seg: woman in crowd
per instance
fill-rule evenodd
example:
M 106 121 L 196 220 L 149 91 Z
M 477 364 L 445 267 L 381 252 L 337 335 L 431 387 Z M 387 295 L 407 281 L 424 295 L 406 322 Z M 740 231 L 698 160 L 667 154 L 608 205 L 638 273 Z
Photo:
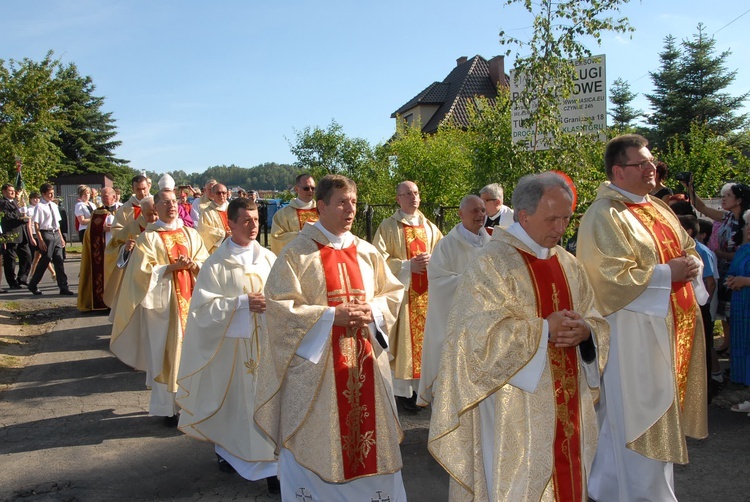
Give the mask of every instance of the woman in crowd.
M 86 185 L 80 185 L 78 188 L 78 201 L 75 206 L 74 213 L 78 223 L 77 226 L 79 238 L 79 242 L 83 242 L 83 237 L 90 221 L 92 213 L 96 208 L 95 204 L 90 200 L 91 196 L 91 189 Z
M 668 177 L 668 169 L 666 163 L 660 161 L 656 163 L 656 187 L 651 191 L 650 195 L 663 200 L 663 201 L 668 203 L 670 198 L 673 194 L 672 190 L 663 183 Z
M 717 239 L 715 249 L 711 247 L 718 259 L 718 265 L 720 277 L 719 288 L 719 302 L 718 315 L 723 318 L 724 342 L 721 347 L 716 348 L 717 352 L 724 352 L 730 348 L 731 331 L 728 320 L 730 316 L 730 302 L 731 292 L 726 285 L 727 272 L 737 249 L 742 242 L 744 221 L 742 216 L 750 207 L 750 186 L 736 183 L 727 183 L 721 190 L 721 210 L 708 207 L 701 198 L 695 195 L 692 183 L 689 188 L 691 200 L 698 211 L 716 222 L 721 223 L 713 228 Z
M 743 216 L 744 224 L 744 243 L 738 248 L 728 271 L 726 282 L 728 288 L 732 291 L 731 300 L 731 313 L 730 320 L 732 336 L 731 341 L 731 355 L 730 364 L 732 381 L 750 386 L 750 211 L 746 211 Z M 733 407 L 733 411 L 745 411 L 750 412 L 750 402 L 746 401 Z

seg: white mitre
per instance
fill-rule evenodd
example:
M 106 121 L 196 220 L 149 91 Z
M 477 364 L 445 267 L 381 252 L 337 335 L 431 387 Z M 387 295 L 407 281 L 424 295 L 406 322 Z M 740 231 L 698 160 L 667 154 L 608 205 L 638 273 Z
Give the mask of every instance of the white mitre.
M 159 190 L 166 189 L 170 190 L 174 190 L 175 186 L 175 182 L 172 176 L 168 174 L 165 174 L 159 179 L 158 184 Z

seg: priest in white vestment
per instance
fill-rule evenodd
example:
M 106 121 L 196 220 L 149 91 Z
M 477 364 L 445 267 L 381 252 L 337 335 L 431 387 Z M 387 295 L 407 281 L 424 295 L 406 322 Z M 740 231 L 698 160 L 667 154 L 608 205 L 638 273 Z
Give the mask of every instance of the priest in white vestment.
M 429 296 L 422 352 L 422 368 L 417 401 L 418 405 L 425 406 L 432 402 L 434 381 L 437 377 L 449 314 L 459 280 L 468 266 L 474 261 L 491 238 L 484 226 L 486 210 L 484 201 L 476 195 L 468 195 L 461 200 L 458 213 L 461 221 L 442 239 L 436 245 L 427 269 L 429 282 L 428 291 Z
M 236 198 L 229 203 L 227 213 L 232 235 L 203 264 L 197 278 L 186 329 L 178 379 L 177 402 L 181 409 L 179 429 L 188 435 L 214 443 L 220 469 L 225 470 L 230 466 L 243 477 L 250 480 L 268 479 L 269 491 L 278 491 L 277 467 L 273 443 L 253 421 L 257 371 L 261 357 L 261 338 L 267 337 L 263 288 L 275 259 L 274 254 L 260 246 L 256 240 L 259 226 L 257 205 L 248 198 Z
M 184 226 L 178 216 L 178 203 L 173 191 L 161 190 L 154 197 L 154 206 L 160 218 L 154 223 L 149 223 L 146 229 L 137 239 L 126 266 L 113 312 L 113 324 L 110 349 L 120 360 L 136 369 L 146 372 L 146 385 L 152 390 L 148 414 L 165 417 L 166 426 L 177 426 L 177 409 L 175 400 L 184 329 L 187 319 L 190 299 L 200 266 L 208 256 L 202 240 L 195 230 Z
M 128 223 L 138 218 L 141 213 L 141 200 L 150 195 L 151 183 L 145 175 L 141 174 L 132 178 L 131 183 L 133 193 L 129 199 L 117 209 L 110 231 L 113 238 L 116 238 Z
M 221 244 L 231 233 L 228 223 L 227 213 L 228 197 L 228 191 L 225 185 L 218 183 L 212 186 L 213 199 L 208 205 L 203 208 L 200 218 L 196 226 L 196 229 L 202 238 L 209 254 L 213 254 Z
M 277 211 L 273 216 L 269 242 L 271 249 L 278 256 L 284 246 L 293 240 L 306 223 L 313 223 L 318 220 L 318 216 L 314 199 L 315 186 L 315 180 L 310 174 L 304 173 L 297 176 L 294 189 L 297 196 L 287 205 Z
M 663 201 L 648 195 L 655 187 L 655 161 L 648 148 L 648 141 L 640 135 L 625 135 L 610 140 L 605 152 L 605 168 L 609 180 L 599 187 L 596 198 L 583 217 L 579 228 L 577 253 L 596 292 L 597 307 L 612 326 L 611 356 L 602 378 L 602 396 L 597 408 L 600 425 L 600 439 L 589 482 L 590 497 L 600 502 L 642 500 L 675 501 L 673 463 L 688 463 L 686 436 L 703 439 L 707 434 L 706 369 L 702 323 L 698 305 L 709 298 L 701 281 L 702 263 L 694 247 L 694 242 L 682 228 L 676 216 Z
M 384 260 L 373 246 L 349 233 L 356 211 L 356 185 L 348 177 L 329 175 L 320 180 L 316 193 L 320 221 L 304 226 L 293 241 L 286 246 L 272 268 L 265 288 L 269 346 L 259 349 L 269 355 L 261 358 L 258 379 L 255 420 L 274 441 L 278 455 L 282 500 L 318 500 L 327 502 L 365 500 L 388 500 L 398 502 L 406 500 L 401 473 L 402 463 L 399 444 L 403 437 L 394 400 L 387 351 L 389 337 L 403 293 L 403 287 L 390 272 Z
M 496 229 L 491 240 L 461 278 L 450 316 L 434 397 L 428 449 L 451 476 L 450 501 L 554 501 L 587 502 L 586 481 L 596 447 L 597 427 L 594 403 L 597 397 L 600 371 L 606 362 L 609 326 L 594 308 L 593 291 L 579 262 L 557 244 L 564 233 L 572 214 L 573 192 L 562 177 L 554 173 L 524 176 L 519 182 L 512 198 L 517 221 L 506 230 Z

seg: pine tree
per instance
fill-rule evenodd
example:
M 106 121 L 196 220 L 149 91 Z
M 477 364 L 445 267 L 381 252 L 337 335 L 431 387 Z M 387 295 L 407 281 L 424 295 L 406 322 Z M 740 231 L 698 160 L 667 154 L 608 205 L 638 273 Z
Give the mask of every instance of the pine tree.
M 614 105 L 614 109 L 607 113 L 613 118 L 613 126 L 620 129 L 625 129 L 633 126 L 633 122 L 643 115 L 642 111 L 634 108 L 631 104 L 637 95 L 631 92 L 629 83 L 621 78 L 617 78 L 610 89 L 610 102 Z
M 658 147 L 664 148 L 673 136 L 687 137 L 692 122 L 705 123 L 714 134 L 722 136 L 748 125 L 748 114 L 736 114 L 750 93 L 735 97 L 724 91 L 735 79 L 736 71 L 728 71 L 725 65 L 730 50 L 715 56 L 715 40 L 704 33 L 704 24 L 698 24 L 698 33 L 690 40 L 684 40 L 681 44 L 681 50 L 676 46 L 674 37 L 668 36 L 665 40 L 665 50 L 660 54 L 661 64 L 659 71 L 650 73 L 655 89 L 655 93 L 646 95 L 654 110 L 647 120 L 653 128 L 651 138 Z
M 95 86 L 90 76 L 83 77 L 79 74 L 76 65 L 71 63 L 57 72 L 56 78 L 60 83 L 59 102 L 61 115 L 65 121 L 65 125 L 59 132 L 57 143 L 64 155 L 61 168 L 62 172 L 89 173 L 110 173 L 122 170 L 127 161 L 115 157 L 114 151 L 122 142 L 113 139 L 117 134 L 111 112 L 103 112 L 104 97 L 94 96 Z

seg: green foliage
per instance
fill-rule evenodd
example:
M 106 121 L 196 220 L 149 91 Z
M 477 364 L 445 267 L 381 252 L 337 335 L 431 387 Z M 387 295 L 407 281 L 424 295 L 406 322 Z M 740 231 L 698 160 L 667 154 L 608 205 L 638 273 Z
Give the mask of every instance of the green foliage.
M 648 119 L 653 128 L 650 137 L 655 145 L 663 150 L 676 134 L 688 150 L 691 146 L 687 139 L 693 120 L 702 123 L 716 134 L 726 136 L 748 125 L 748 114 L 737 114 L 749 96 L 750 92 L 735 97 L 724 91 L 735 79 L 737 71 L 728 71 L 725 64 L 730 51 L 715 55 L 715 40 L 704 33 L 705 26 L 701 23 L 692 40 L 684 40 L 678 48 L 672 35 L 665 38 L 665 50 L 660 54 L 661 66 L 659 70 L 650 74 L 655 88 L 655 93 L 646 95 L 655 111 Z
M 510 36 L 504 31 L 500 32 L 500 45 L 516 45 L 520 51 L 528 51 L 515 59 L 515 77 L 522 76 L 526 83 L 517 99 L 517 104 L 530 113 L 527 123 L 534 131 L 533 143 L 535 148 L 541 138 L 550 137 L 553 144 L 560 135 L 558 104 L 560 98 L 568 98 L 574 90 L 575 61 L 592 55 L 583 40 L 593 38 L 600 45 L 602 32 L 610 31 L 625 33 L 634 31 L 626 18 L 615 19 L 606 15 L 610 12 L 618 12 L 620 5 L 625 4 L 630 0 L 542 0 L 538 2 L 527 0 L 506 0 L 505 5 L 521 4 L 533 18 L 533 34 L 531 40 L 526 41 Z M 509 49 L 505 55 L 511 55 Z
M 65 125 L 65 121 L 59 112 L 60 81 L 54 78 L 54 73 L 59 67 L 59 61 L 52 59 L 51 51 L 40 63 L 27 59 L 18 62 L 11 59 L 8 63 L 0 59 L 0 178 L 2 182 L 15 182 L 15 157 L 21 157 L 24 165 L 23 176 L 28 188 L 33 189 L 47 181 L 57 173 L 62 153 L 56 141 L 58 133 Z
M 642 111 L 634 108 L 630 105 L 637 95 L 631 92 L 629 83 L 621 78 L 617 78 L 610 89 L 610 101 L 615 107 L 607 113 L 612 117 L 614 127 L 622 129 L 626 129 L 632 126 L 634 121 L 643 115 Z
M 718 195 L 722 186 L 729 181 L 748 183 L 750 179 L 750 163 L 747 157 L 739 150 L 728 143 L 726 139 L 715 134 L 708 125 L 694 122 L 684 140 L 675 135 L 669 142 L 666 151 L 662 156 L 662 160 L 668 164 L 671 173 L 689 171 L 693 173 L 694 185 L 699 195 L 703 197 L 714 197 Z M 681 188 L 678 182 L 673 182 L 673 189 Z M 689 149 L 685 147 L 686 143 L 690 145 Z

